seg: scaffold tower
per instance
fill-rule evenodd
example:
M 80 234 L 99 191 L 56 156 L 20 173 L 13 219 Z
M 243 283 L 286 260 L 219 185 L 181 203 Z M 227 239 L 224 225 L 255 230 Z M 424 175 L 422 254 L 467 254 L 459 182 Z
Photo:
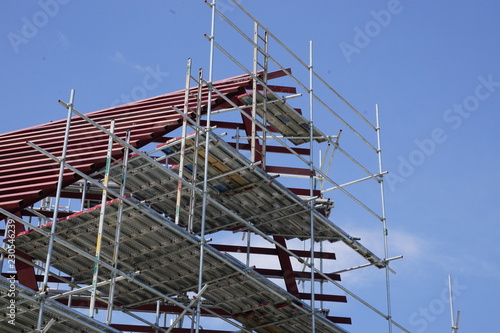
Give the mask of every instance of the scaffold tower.
M 314 70 L 313 43 L 309 44 L 308 60 L 300 58 L 236 1 L 232 0 L 245 22 L 235 22 L 219 11 L 215 1 L 205 1 L 211 16 L 208 69 L 193 70 L 197 59 L 187 59 L 185 89 L 90 113 L 79 111 L 75 90 L 71 90 L 69 102 L 58 101 L 67 110 L 67 118 L 1 135 L 0 214 L 3 219 L 0 288 L 0 332 L 246 332 L 250 333 L 347 332 L 354 320 L 342 307 L 344 302 L 357 302 L 387 321 L 389 333 L 394 329 L 409 332 L 391 317 L 389 261 L 400 258 L 388 256 L 380 130 L 378 106 L 374 123 L 352 106 Z M 339 202 L 348 202 L 380 223 L 384 254 L 375 254 L 335 218 Z M 358 269 L 385 270 L 386 310 L 377 308 L 341 284 L 342 273 Z M 337 246 L 349 250 L 364 262 L 344 268 L 334 264 Z M 219 79 L 213 65 L 216 58 L 237 76 Z M 361 197 L 354 190 L 358 185 L 373 192 Z M 283 53 L 283 60 L 270 55 Z

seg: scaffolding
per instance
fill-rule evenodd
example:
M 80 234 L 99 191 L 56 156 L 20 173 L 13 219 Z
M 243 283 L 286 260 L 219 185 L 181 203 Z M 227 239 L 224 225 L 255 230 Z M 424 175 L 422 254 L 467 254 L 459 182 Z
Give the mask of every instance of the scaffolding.
M 30 332 L 199 332 L 347 332 L 351 320 L 330 303 L 358 302 L 387 321 L 389 333 L 394 327 L 409 332 L 391 317 L 389 262 L 400 257 L 389 258 L 383 180 L 382 155 L 378 106 L 374 125 L 314 71 L 313 44 L 309 44 L 309 60 L 302 60 L 236 1 L 231 0 L 245 22 L 232 20 L 219 11 L 215 1 L 207 2 L 211 15 L 211 32 L 206 37 L 210 45 L 208 77 L 201 70 L 192 75 L 193 60 L 187 60 L 185 86 L 183 90 L 108 109 L 85 114 L 75 108 L 75 93 L 72 89 L 69 103 L 60 102 L 67 110 L 67 119 L 30 129 L 11 132 L 0 137 L 4 148 L 0 215 L 5 216 L 4 241 L 1 254 L 0 301 L 0 330 Z M 380 257 L 330 219 L 334 211 L 332 194 L 349 201 L 381 223 L 384 252 Z M 385 270 L 387 310 L 378 309 L 340 283 L 342 273 L 367 267 Z M 324 249 L 340 243 L 364 260 L 361 264 L 331 271 L 336 254 Z M 373 198 L 367 204 L 350 189 L 365 183 L 380 188 L 379 208 L 373 208 Z M 234 68 L 243 75 L 215 81 L 214 64 L 218 56 L 231 72 Z M 361 158 L 353 156 L 340 144 L 341 137 L 359 148 Z M 350 165 L 346 169 L 331 168 L 338 155 Z M 233 52 L 230 48 L 245 49 L 252 55 L 250 68 L 245 65 L 246 52 Z M 270 50 L 283 55 L 286 66 L 270 55 Z M 222 24 L 223 37 L 216 37 L 216 24 Z M 345 171 L 345 183 L 335 180 Z M 242 28 L 247 22 L 252 31 Z M 269 262 L 272 267 L 258 267 Z M 302 105 L 308 112 L 295 108 Z

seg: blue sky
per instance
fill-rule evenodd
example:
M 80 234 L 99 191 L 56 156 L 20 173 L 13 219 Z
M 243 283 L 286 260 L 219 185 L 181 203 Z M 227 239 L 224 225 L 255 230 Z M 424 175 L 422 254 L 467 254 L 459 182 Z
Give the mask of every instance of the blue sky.
M 403 254 L 405 258 L 391 264 L 398 274 L 391 276 L 394 319 L 413 332 L 443 332 L 450 328 L 448 304 L 443 298 L 448 273 L 453 275 L 456 286 L 455 308 L 461 310 L 460 331 L 479 332 L 493 331 L 497 327 L 495 315 L 500 303 L 500 251 L 498 246 L 500 207 L 499 155 L 500 55 L 500 3 L 485 0 L 424 2 L 416 0 L 353 2 L 319 0 L 310 5 L 303 1 L 240 0 L 241 4 L 295 52 L 307 59 L 309 40 L 314 40 L 314 68 L 368 118 L 374 121 L 374 104 L 380 105 L 385 169 L 391 173 L 386 178 L 386 194 L 391 256 Z M 210 11 L 203 1 L 98 1 L 43 0 L 15 2 L 0 1 L 0 92 L 2 118 L 0 129 L 2 133 L 63 118 L 66 110 L 56 103 L 58 99 L 68 101 L 70 89 L 76 89 L 76 109 L 88 112 L 184 88 L 185 59 L 193 58 L 194 68 L 204 67 L 208 71 L 209 44 L 202 34 L 210 33 Z M 381 254 L 379 225 L 354 209 L 347 214 L 342 206 L 351 204 L 339 196 L 332 220 L 351 234 L 362 236 L 363 242 Z M 345 285 L 383 310 L 383 274 L 371 267 L 344 275 Z M 353 318 L 352 332 L 385 331 L 385 322 L 357 306 L 351 298 L 348 305 L 337 305 Z M 219 53 L 215 61 L 215 79 L 242 74 L 240 69 L 228 65 Z M 227 0 L 218 2 L 225 15 L 239 19 L 239 11 Z M 251 49 L 236 42 L 227 46 L 243 58 L 251 59 Z M 324 122 L 321 129 L 336 134 L 340 126 Z M 230 33 L 216 30 L 216 37 L 229 38 Z M 331 248 L 335 251 L 350 257 L 346 250 Z

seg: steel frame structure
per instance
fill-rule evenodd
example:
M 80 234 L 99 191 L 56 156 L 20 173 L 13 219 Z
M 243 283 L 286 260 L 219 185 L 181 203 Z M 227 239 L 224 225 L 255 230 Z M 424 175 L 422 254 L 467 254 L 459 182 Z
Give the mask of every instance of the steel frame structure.
M 313 44 L 309 46 L 309 62 L 304 62 L 235 0 L 234 5 L 254 26 L 250 35 L 218 10 L 215 0 L 207 3 L 211 11 L 210 55 L 208 79 L 200 71 L 193 77 L 189 58 L 184 90 L 84 115 L 75 108 L 75 92 L 71 90 L 70 103 L 59 102 L 69 111 L 65 120 L 0 135 L 3 146 L 0 203 L 0 214 L 5 218 L 4 245 L 1 250 L 0 303 L 0 330 L 12 329 L 12 321 L 24 332 L 229 332 L 229 329 L 204 329 L 215 320 L 226 323 L 241 332 L 345 332 L 352 319 L 342 316 L 331 316 L 325 302 L 346 302 L 349 296 L 387 320 L 389 333 L 394 327 L 409 332 L 391 318 L 389 262 L 400 257 L 389 258 L 387 241 L 379 117 L 377 106 L 375 126 L 313 70 Z M 333 201 L 323 195 L 333 191 L 340 192 L 383 224 L 384 254 L 382 259 L 329 219 Z M 340 273 L 370 266 L 386 270 L 387 310 L 382 312 L 339 283 Z M 328 135 L 313 122 L 317 107 L 332 116 L 377 157 L 377 171 L 372 172 L 340 146 L 340 135 Z M 216 37 L 216 17 L 245 41 L 253 51 L 252 67 L 248 69 Z M 324 242 L 341 242 L 365 259 L 366 263 L 328 273 L 324 271 L 324 260 L 334 260 L 336 254 L 322 251 Z M 341 153 L 366 176 L 340 185 L 329 173 L 334 153 Z M 376 133 L 376 146 L 321 97 L 317 90 L 326 92 L 347 106 L 349 114 L 355 116 Z M 365 204 L 346 188 L 351 185 L 374 180 L 380 187 L 381 213 Z M 308 79 L 306 84 L 269 54 L 270 45 L 280 48 L 297 63 Z M 241 76 L 213 81 L 216 52 L 243 72 Z M 250 264 L 252 256 L 273 256 L 279 263 L 279 269 L 257 267 Z M 287 102 L 307 93 L 308 118 Z M 246 236 L 246 245 L 215 244 L 209 235 L 229 243 L 228 234 Z M 294 161 L 294 166 L 274 165 L 273 154 L 281 154 Z M 287 178 L 308 180 L 308 187 L 294 188 L 280 180 Z M 78 208 L 59 209 L 64 198 L 78 199 Z M 328 145 L 318 167 L 314 161 L 318 144 Z M 289 249 L 292 240 L 298 240 L 310 249 Z M 325 283 L 342 293 L 337 295 L 323 293 Z M 53 196 L 54 206 L 39 204 L 40 200 Z M 270 85 L 271 80 L 291 82 L 298 87 L 281 84 Z M 245 254 L 245 264 L 229 253 Z M 265 247 L 252 245 L 255 239 L 267 242 Z M 298 281 L 309 286 L 308 292 L 300 291 Z M 220 129 L 235 131 L 233 137 L 220 133 Z M 178 137 L 165 136 L 177 131 Z

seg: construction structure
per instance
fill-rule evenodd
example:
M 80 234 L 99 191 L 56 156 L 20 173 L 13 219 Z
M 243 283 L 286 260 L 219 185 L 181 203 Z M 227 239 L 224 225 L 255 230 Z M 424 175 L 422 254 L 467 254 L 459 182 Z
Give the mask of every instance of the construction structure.
M 68 103 L 59 101 L 67 110 L 66 119 L 1 135 L 0 213 L 4 221 L 4 241 L 1 254 L 0 301 L 0 332 L 347 332 L 351 319 L 329 304 L 359 302 L 388 322 L 389 333 L 394 327 L 407 332 L 391 316 L 389 275 L 391 271 L 388 257 L 378 110 L 375 125 L 362 115 L 313 70 L 312 42 L 308 61 L 299 58 L 236 1 L 232 2 L 254 27 L 249 34 L 219 11 L 215 2 L 206 2 L 211 13 L 210 54 L 209 74 L 193 73 L 191 59 L 187 63 L 185 89 L 136 102 L 85 114 L 79 111 L 73 90 Z M 334 221 L 333 195 L 349 200 L 379 222 L 385 253 L 376 255 Z M 360 268 L 386 271 L 387 310 L 379 310 L 340 284 L 341 273 Z M 346 247 L 365 261 L 360 265 L 329 270 L 336 254 L 323 248 L 338 244 Z M 215 56 L 223 58 L 242 75 L 214 81 L 213 61 Z M 350 191 L 351 187 L 367 183 L 374 191 L 378 208 L 370 207 Z M 242 43 L 218 41 L 215 28 L 216 22 L 239 37 Z M 360 160 L 342 147 L 341 137 L 363 146 Z M 246 46 L 253 57 L 250 66 L 239 59 L 229 48 Z M 269 47 L 278 48 L 289 57 L 285 65 L 269 55 Z M 351 165 L 344 170 L 332 168 L 333 158 L 339 154 Z M 331 174 L 345 171 L 349 180 L 340 184 Z M 331 120 L 316 122 L 317 114 Z M 350 123 L 360 121 L 363 132 Z M 299 243 L 302 249 L 291 249 Z

